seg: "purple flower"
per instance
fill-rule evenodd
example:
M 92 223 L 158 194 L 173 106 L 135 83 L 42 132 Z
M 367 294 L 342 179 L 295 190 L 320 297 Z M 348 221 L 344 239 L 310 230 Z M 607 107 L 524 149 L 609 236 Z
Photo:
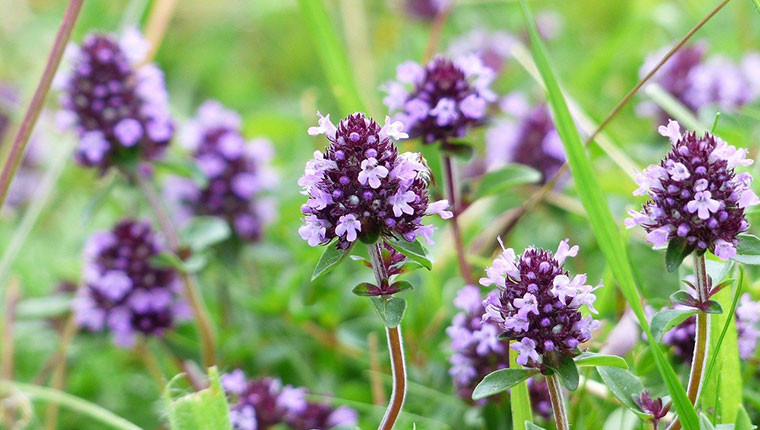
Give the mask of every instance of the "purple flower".
M 504 98 L 501 103 L 502 110 L 507 114 L 506 118 L 498 121 L 486 131 L 487 157 L 488 169 L 495 169 L 510 163 L 520 163 L 534 168 L 542 173 L 543 182 L 554 176 L 565 162 L 564 148 L 555 127 L 549 110 L 545 104 L 541 104 L 530 107 L 521 93 L 514 93 Z
M 599 327 L 599 322 L 590 317 L 584 319 L 578 308 L 585 305 L 594 313 L 593 303 L 595 299 L 593 291 L 601 286 L 594 287 L 585 284 L 586 274 L 571 277 L 564 268 L 565 258 L 577 255 L 577 246 L 570 247 L 567 240 L 561 242 L 556 254 L 539 248 L 528 248 L 520 257 L 511 249 L 503 249 L 502 253 L 486 271 L 487 277 L 481 278 L 480 283 L 485 286 L 497 285 L 497 295 L 490 295 L 484 303 L 486 310 L 483 320 L 498 324 L 506 336 L 515 341 L 510 345 L 518 354 L 517 363 L 529 367 L 541 367 L 547 353 L 575 356 L 580 353 L 579 346 L 590 339 L 592 331 Z
M 760 339 L 760 302 L 753 301 L 748 293 L 742 295 L 740 303 L 736 310 L 736 319 L 739 353 L 741 358 L 745 360 L 749 359 L 754 356 L 756 350 Z
M 271 143 L 267 139 L 259 138 L 246 142 L 241 133 L 241 122 L 239 116 L 233 111 L 226 109 L 217 101 L 207 101 L 200 106 L 196 115 L 182 130 L 182 144 L 191 150 L 198 167 L 208 178 L 208 183 L 203 187 L 198 187 L 191 179 L 173 178 L 167 182 L 166 196 L 177 203 L 180 218 L 206 215 L 215 216 L 226 220 L 240 239 L 254 241 L 260 237 L 263 228 L 271 219 L 275 211 L 273 200 L 264 196 L 264 192 L 272 188 L 278 180 L 276 174 L 269 165 L 273 152 Z
M 155 267 L 150 259 L 163 250 L 148 223 L 127 219 L 118 223 L 112 230 L 96 233 L 90 238 L 85 249 L 84 278 L 85 287 L 81 289 L 73 304 L 76 320 L 79 325 L 92 331 L 110 330 L 119 346 L 131 346 L 137 334 L 160 336 L 168 329 L 172 328 L 177 320 L 188 317 L 187 304 L 179 297 L 181 288 L 176 272 L 171 269 Z
M 390 110 L 396 112 L 394 119 L 401 121 L 412 138 L 421 137 L 425 143 L 444 141 L 450 138 L 463 137 L 471 127 L 481 125 L 486 121 L 486 106 L 495 100 L 495 96 L 488 88 L 494 77 L 494 72 L 483 64 L 477 56 L 473 54 L 453 61 L 438 56 L 423 67 L 415 62 L 406 62 L 397 67 L 397 80 L 384 84 L 384 89 L 389 95 L 383 99 Z
M 306 388 L 296 388 L 289 385 L 285 386 L 277 379 L 265 378 L 246 380 L 242 370 L 237 369 L 221 376 L 222 384 L 230 402 L 230 419 L 235 430 L 267 430 L 279 424 L 286 424 L 294 430 L 328 430 L 333 428 L 356 425 L 358 416 L 355 411 L 344 406 L 335 409 L 325 404 L 309 402 L 306 398 Z
M 418 19 L 425 20 L 432 20 L 447 9 L 451 5 L 451 0 L 405 0 L 406 11 L 410 15 Z
M 548 385 L 544 378 L 531 377 L 527 382 L 528 390 L 532 409 L 536 413 L 548 421 L 552 418 L 552 408 Z
M 81 47 L 70 47 L 66 56 L 71 70 L 58 74 L 55 84 L 62 90 L 59 124 L 74 128 L 80 139 L 75 156 L 79 164 L 104 170 L 113 165 L 138 157 L 145 160 L 154 160 L 162 155 L 173 135 L 174 125 L 168 109 L 168 96 L 165 87 L 163 73 L 154 65 L 139 66 L 147 50 L 147 43 L 136 30 L 128 30 L 119 41 L 109 35 L 93 34 L 86 37 Z
M 657 248 L 662 248 L 675 238 L 683 238 L 688 248 L 702 253 L 709 250 L 722 259 L 726 260 L 734 256 L 738 234 L 747 230 L 748 223 L 745 217 L 745 207 L 759 204 L 760 200 L 750 188 L 753 178 L 749 173 L 735 174 L 735 167 L 751 165 L 753 160 L 746 158 L 748 150 L 735 148 L 710 133 L 700 136 L 691 131 L 681 136 L 679 123 L 672 121 L 659 128 L 660 133 L 671 140 L 671 150 L 658 165 L 650 165 L 635 179 L 639 186 L 634 195 L 647 195 L 651 198 L 643 207 L 642 212 L 630 211 L 631 218 L 626 220 L 626 226 L 630 228 L 640 224 L 648 233 L 647 239 Z
M 663 404 L 663 399 L 658 397 L 659 398 L 652 399 L 650 393 L 645 390 L 638 397 L 633 399 L 642 411 L 653 416 L 650 419 L 654 426 L 654 430 L 657 430 L 658 426 L 660 420 L 665 417 L 670 409 L 670 404 L 666 405 Z
M 435 213 L 445 217 L 449 215 L 444 202 L 429 203 L 427 193 L 430 171 L 418 153 L 398 153 L 393 140 L 407 137 L 401 124 L 387 117 L 383 127 L 361 113 L 355 113 L 342 120 L 336 127 L 327 116 L 320 115 L 319 125 L 308 130 L 311 135 L 325 134 L 329 142 L 326 152 L 315 151 L 313 159 L 307 162 L 304 173 L 298 182 L 308 199 L 302 207 L 304 225 L 299 228 L 299 235 L 312 246 L 325 244 L 337 238 L 338 247 L 345 249 L 358 239 L 373 240 L 379 236 L 393 235 L 413 242 L 418 236 L 429 240 L 433 227 L 422 225 L 422 217 Z
M 655 75 L 653 80 L 688 108 L 696 113 L 704 107 L 711 105 L 723 111 L 733 111 L 757 99 L 758 91 L 754 53 L 747 55 L 741 64 L 720 56 L 704 59 L 707 48 L 705 43 L 684 46 L 666 62 Z M 666 47 L 647 57 L 639 72 L 642 77 L 651 71 L 670 48 Z M 661 121 L 667 119 L 666 114 L 651 102 L 644 102 L 638 108 L 639 113 L 648 116 L 655 116 Z
M 511 55 L 510 51 L 512 44 L 516 42 L 515 38 L 506 32 L 498 31 L 491 32 L 480 28 L 471 31 L 455 39 L 451 44 L 449 50 L 450 54 L 455 58 L 461 57 L 472 54 L 476 54 L 484 65 L 497 74 L 502 70 L 506 61 Z

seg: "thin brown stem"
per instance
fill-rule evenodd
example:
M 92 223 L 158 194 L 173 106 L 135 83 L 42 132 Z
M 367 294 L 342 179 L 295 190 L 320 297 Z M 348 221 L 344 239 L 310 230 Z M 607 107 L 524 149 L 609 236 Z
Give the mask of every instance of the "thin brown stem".
M 700 29 L 731 0 L 723 0 L 714 8 L 701 20 L 682 37 L 663 57 L 650 72 L 645 75 L 619 102 L 594 130 L 584 143 L 587 146 L 596 139 L 596 138 L 630 101 L 634 96 L 657 72 L 665 63 L 687 43 L 696 32 Z M 510 217 L 502 230 L 501 236 L 507 235 L 517 224 L 522 216 L 529 212 L 538 204 L 543 201 L 550 190 L 555 186 L 557 182 L 567 171 L 569 167 L 566 161 L 554 176 L 535 194 L 521 205 L 520 209 L 514 217 Z
M 392 430 L 401 412 L 406 394 L 407 380 L 403 344 L 401 333 L 400 324 L 394 327 L 386 327 L 386 331 L 391 362 L 393 385 L 390 401 L 385 414 L 377 430 Z M 375 276 L 378 285 L 388 285 L 388 275 L 386 267 L 382 260 L 382 246 L 380 241 L 369 247 L 369 253 Z
M 153 5 L 146 26 L 145 36 L 150 43 L 150 50 L 143 63 L 150 63 L 155 56 L 166 33 L 166 31 L 177 7 L 178 0 L 156 0 Z
M 553 413 L 555 420 L 556 430 L 569 430 L 569 425 L 567 417 L 565 402 L 561 389 L 558 375 L 555 373 L 546 377 Z
M 62 56 L 82 7 L 84 0 L 70 0 L 64 15 L 42 75 L 16 135 L 0 173 L 0 209 L 2 209 L 8 194 L 8 190 L 25 151 L 31 133 L 43 107 L 46 96 L 49 90 L 61 60 Z
M 216 364 L 216 357 L 215 334 L 208 311 L 202 297 L 199 292 L 195 277 L 184 271 L 179 272 L 184 287 L 185 295 L 192 308 L 197 326 L 202 347 L 202 357 L 205 368 Z M 181 245 L 177 231 L 162 201 L 150 183 L 138 173 L 123 168 L 125 175 L 140 188 L 156 218 L 163 232 L 172 251 L 176 252 L 180 249 Z
M 428 41 L 424 53 L 422 61 L 423 64 L 428 62 L 433 56 L 437 50 L 441 39 L 442 33 L 452 5 L 448 5 L 450 6 L 441 11 L 435 16 Z
M 447 155 L 443 155 L 444 171 L 446 182 L 447 197 L 452 210 L 453 215 L 451 219 L 451 228 L 460 272 L 467 285 L 476 285 L 472 277 L 472 273 L 466 259 L 466 252 L 464 246 L 458 218 L 459 218 L 460 209 L 457 203 L 455 180 L 451 158 Z

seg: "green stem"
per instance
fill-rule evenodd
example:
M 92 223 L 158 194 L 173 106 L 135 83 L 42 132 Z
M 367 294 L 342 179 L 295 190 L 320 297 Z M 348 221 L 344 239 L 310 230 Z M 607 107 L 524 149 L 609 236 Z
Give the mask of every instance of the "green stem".
M 0 380 L 0 393 L 11 393 L 15 391 L 19 391 L 31 397 L 45 401 L 57 403 L 78 413 L 92 418 L 115 429 L 124 430 L 142 430 L 138 426 L 97 405 L 61 391 L 30 384 L 25 384 L 13 381 L 4 380 Z
M 391 397 L 385 414 L 377 430 L 392 430 L 401 412 L 405 399 L 407 387 L 407 378 L 405 366 L 403 343 L 400 326 L 393 327 L 386 327 L 386 331 L 391 362 L 393 383 Z M 368 248 L 373 268 L 378 285 L 388 284 L 388 274 L 385 266 L 382 260 L 382 242 L 378 242 Z
M 569 425 L 564 398 L 562 393 L 558 375 L 554 373 L 551 375 L 546 376 L 547 384 L 556 425 L 556 430 L 569 430 Z

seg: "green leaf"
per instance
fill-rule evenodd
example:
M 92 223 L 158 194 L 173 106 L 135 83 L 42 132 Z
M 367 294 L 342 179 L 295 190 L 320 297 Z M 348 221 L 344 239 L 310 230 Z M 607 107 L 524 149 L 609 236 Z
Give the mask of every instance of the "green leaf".
M 680 290 L 675 292 L 669 297 L 672 303 L 687 306 L 694 306 L 697 300 L 688 292 L 684 290 Z
M 712 424 L 708 417 L 703 413 L 700 413 L 700 430 L 715 430 L 715 428 Z
M 737 416 L 735 424 L 735 430 L 753 430 L 757 427 L 753 425 L 749 416 L 746 410 L 743 405 L 739 405 Z
M 752 0 L 753 5 L 754 5 L 757 12 L 760 13 L 760 0 Z
M 175 175 L 190 179 L 199 187 L 203 188 L 207 186 L 208 182 L 208 179 L 201 169 L 199 168 L 197 164 L 189 159 L 179 158 L 176 159 L 159 161 L 153 163 L 157 169 L 166 171 Z
M 404 291 L 413 289 L 413 285 L 408 281 L 402 280 L 401 281 L 397 281 L 391 284 L 390 289 L 392 290 L 397 289 L 398 291 L 396 292 L 402 292 Z
M 231 234 L 231 230 L 228 223 L 224 220 L 218 217 L 208 216 L 202 217 L 194 217 L 180 232 L 180 239 L 183 244 L 188 246 L 193 250 L 197 252 L 204 250 L 213 245 L 221 242 L 227 239 Z
M 425 249 L 418 240 L 411 242 L 393 237 L 385 238 L 386 243 L 399 252 L 419 263 L 428 270 L 432 270 L 432 262 L 428 259 L 426 250 Z
M 326 245 L 325 250 L 321 256 L 313 272 L 311 279 L 313 281 L 332 270 L 349 255 L 353 247 L 354 241 L 350 247 L 344 250 L 338 248 L 334 241 Z
M 362 296 L 373 296 L 372 292 L 377 291 L 378 287 L 371 283 L 367 282 L 363 282 L 355 286 L 352 291 L 355 295 Z
M 473 145 L 467 142 L 459 141 L 455 141 L 453 142 L 446 142 L 441 144 L 441 151 L 451 156 L 459 159 L 463 161 L 469 161 L 472 157 L 474 153 Z
M 736 247 L 737 255 L 733 257 L 733 260 L 743 264 L 754 265 L 760 265 L 760 238 L 750 234 L 743 233 L 738 235 L 739 241 Z
M 559 376 L 560 381 L 564 387 L 570 391 L 576 390 L 579 384 L 579 373 L 575 361 L 569 355 L 563 354 L 557 354 L 553 356 L 557 361 L 553 363 L 544 363 L 548 366 Z
M 153 256 L 149 260 L 150 264 L 156 267 L 161 268 L 170 268 L 182 271 L 184 267 L 183 261 L 175 254 L 169 251 L 163 251 Z
M 692 112 L 670 93 L 666 91 L 656 83 L 651 82 L 646 85 L 645 93 L 650 96 L 654 102 L 658 105 L 673 118 L 679 121 L 687 129 L 695 131 L 698 133 L 703 133 L 707 130 L 695 116 Z
M 503 167 L 485 174 L 482 178 L 474 196 L 476 199 L 491 195 L 502 193 L 514 186 L 524 184 L 536 183 L 541 180 L 541 173 L 533 168 L 519 164 L 510 164 Z
M 627 252 L 605 196 L 595 175 L 595 170 L 581 141 L 557 80 L 546 56 L 542 42 L 526 0 L 519 0 L 529 34 L 534 61 L 542 77 L 547 93 L 547 97 L 555 118 L 555 125 L 562 141 L 575 184 L 598 244 L 610 267 L 616 280 L 650 342 L 655 363 L 670 394 L 674 405 L 685 430 L 697 430 L 699 425 L 698 416 L 685 391 L 677 375 L 652 336 L 636 285 Z
M 222 388 L 216 366 L 208 369 L 209 387 L 200 391 L 184 395 L 177 398 L 173 398 L 172 391 L 176 390 L 175 385 L 183 375 L 179 375 L 171 380 L 167 385 L 164 392 L 164 397 L 167 414 L 171 430 L 233 430 L 229 417 L 229 408 L 225 392 Z
M 366 111 L 358 91 L 352 67 L 349 62 L 347 52 L 338 35 L 336 25 L 330 20 L 324 0 L 297 0 L 315 48 L 333 92 L 343 113 L 346 114 L 357 111 Z
M 696 314 L 699 311 L 695 309 L 668 309 L 656 313 L 653 317 L 651 323 L 651 332 L 657 341 L 658 342 L 662 342 L 663 335 L 670 330 L 683 322 L 691 316 Z
M 525 430 L 545 430 L 544 428 L 532 423 L 532 422 L 527 421 L 523 424 L 525 425 Z
M 386 327 L 391 328 L 397 327 L 401 323 L 407 304 L 405 299 L 393 296 L 389 297 L 384 297 L 372 296 L 371 300 L 375 307 L 377 313 Z
M 711 314 L 719 314 L 723 313 L 723 310 L 721 304 L 714 300 L 709 300 L 705 303 L 706 307 L 702 310 L 706 313 Z
M 640 410 L 633 399 L 638 398 L 644 390 L 643 384 L 637 377 L 627 370 L 613 367 L 597 367 L 596 369 L 607 387 L 609 388 L 611 393 L 625 406 L 642 418 L 646 418 L 650 416 Z
M 530 428 L 528 424 L 532 425 L 533 418 L 532 413 L 532 409 L 527 383 L 523 381 L 513 386 L 510 392 L 510 403 L 512 419 L 512 428 L 518 429 L 524 424 L 526 428 Z M 523 369 L 522 366 L 516 363 L 517 354 L 509 354 L 509 368 L 514 369 Z
M 676 237 L 669 242 L 666 254 L 666 267 L 668 272 L 674 272 L 679 268 L 686 256 L 687 256 L 693 251 L 693 247 L 687 246 L 687 242 L 684 238 Z
M 479 400 L 486 397 L 506 391 L 519 383 L 538 373 L 537 369 L 528 369 L 524 368 L 516 369 L 507 368 L 494 371 L 483 378 L 483 379 L 475 388 L 472 395 L 472 400 Z
M 574 358 L 575 364 L 580 367 L 594 367 L 598 366 L 615 367 L 626 369 L 628 368 L 627 362 L 622 357 L 611 355 L 592 353 L 586 352 Z

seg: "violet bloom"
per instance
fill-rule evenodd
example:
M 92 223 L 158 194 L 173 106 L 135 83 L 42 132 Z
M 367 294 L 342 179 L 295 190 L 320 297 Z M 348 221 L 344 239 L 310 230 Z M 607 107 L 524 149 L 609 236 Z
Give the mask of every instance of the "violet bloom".
M 207 101 L 201 105 L 195 117 L 183 127 L 182 144 L 192 151 L 195 163 L 208 179 L 206 187 L 198 187 L 193 180 L 182 178 L 172 178 L 167 183 L 166 193 L 168 198 L 178 203 L 181 218 L 188 218 L 193 215 L 207 215 L 219 217 L 227 221 L 238 237 L 246 241 L 255 241 L 260 237 L 263 227 L 274 217 L 275 207 L 273 200 L 264 196 L 264 192 L 273 188 L 278 177 L 269 166 L 273 153 L 272 145 L 268 140 L 261 138 L 246 141 L 241 132 L 241 120 L 236 112 L 226 109 L 217 101 Z
M 419 153 L 399 153 L 393 141 L 407 137 L 400 122 L 393 122 L 387 117 L 383 127 L 361 113 L 355 113 L 342 120 L 336 127 L 328 117 L 320 115 L 319 126 L 309 128 L 309 135 L 325 134 L 330 145 L 325 152 L 315 151 L 313 159 L 307 163 L 304 175 L 297 181 L 309 199 L 302 207 L 304 225 L 299 230 L 300 236 L 312 246 L 325 244 L 337 238 L 338 247 L 345 250 L 358 239 L 372 243 L 381 236 L 396 236 L 412 242 L 419 236 L 431 242 L 434 226 L 422 224 L 422 216 L 433 214 L 448 218 L 452 214 L 446 210 L 448 203 L 444 201 L 428 203 L 428 190 L 430 172 Z
M 528 391 L 532 408 L 534 412 L 546 420 L 551 420 L 553 412 L 548 385 L 545 378 L 533 377 L 527 380 Z
M 681 363 L 691 363 L 693 357 L 694 351 L 696 332 L 696 318 L 692 316 L 674 328 L 663 334 L 663 338 L 662 343 L 671 347 L 674 355 Z M 674 308 L 682 308 L 680 305 Z
M 658 429 L 659 422 L 666 416 L 670 409 L 671 404 L 664 405 L 663 399 L 658 397 L 658 398 L 653 399 L 648 391 L 644 390 L 638 397 L 633 399 L 642 411 L 653 416 L 649 419 L 653 424 L 654 430 Z
M 461 310 L 452 320 L 452 325 L 446 329 L 454 353 L 449 359 L 451 366 L 449 373 L 452 377 L 459 396 L 469 400 L 476 385 L 487 375 L 496 370 L 510 367 L 505 343 L 497 340 L 502 328 L 496 323 L 489 320 L 482 320 L 485 310 L 479 287 L 468 285 L 461 289 L 454 300 L 454 305 Z M 498 291 L 492 291 L 489 296 L 493 300 L 497 300 Z M 484 398 L 481 402 L 487 402 L 489 398 Z
M 451 0 L 405 0 L 405 7 L 408 14 L 418 19 L 425 20 L 432 20 L 447 9 L 451 5 Z
M 173 327 L 177 320 L 189 317 L 189 307 L 180 297 L 181 285 L 174 269 L 156 267 L 150 260 L 163 250 L 148 222 L 125 219 L 116 224 L 111 230 L 95 233 L 89 240 L 84 252 L 83 286 L 73 304 L 76 321 L 80 327 L 93 331 L 107 330 L 112 332 L 116 345 L 127 347 L 133 345 L 137 334 L 149 336 L 162 336 L 165 331 Z
M 388 94 L 383 100 L 390 111 L 395 112 L 394 120 L 401 121 L 412 138 L 421 137 L 426 144 L 465 136 L 469 128 L 480 125 L 485 122 L 488 105 L 495 100 L 495 94 L 488 88 L 494 77 L 494 72 L 483 64 L 476 55 L 470 55 L 453 61 L 442 57 L 436 57 L 424 67 L 412 61 L 407 61 L 397 67 L 397 80 L 384 84 L 384 89 Z
M 758 82 L 757 73 L 760 67 L 755 53 L 748 54 L 740 64 L 721 56 L 716 56 L 706 59 L 705 55 L 707 47 L 704 43 L 684 46 L 671 57 L 652 78 L 666 91 L 695 113 L 707 106 L 714 106 L 723 111 L 734 111 L 758 98 Z M 666 47 L 647 57 L 639 73 L 641 77 L 650 72 L 670 48 Z M 656 116 L 662 121 L 667 118 L 665 113 L 652 102 L 644 102 L 638 108 L 638 113 L 647 116 Z
M 582 274 L 571 277 L 564 267 L 566 258 L 577 256 L 578 246 L 570 247 L 568 238 L 560 243 L 556 253 L 538 248 L 531 247 L 518 257 L 512 248 L 504 250 L 485 271 L 487 276 L 480 279 L 480 283 L 485 286 L 495 285 L 498 289 L 498 295 L 490 295 L 484 303 L 486 310 L 483 320 L 497 323 L 505 335 L 514 341 L 510 346 L 518 352 L 517 363 L 529 367 L 541 368 L 545 355 L 561 354 L 573 357 L 580 354 L 580 345 L 591 338 L 591 333 L 601 324 L 590 316 L 584 318 L 579 309 L 585 304 L 592 313 L 596 313 L 593 304 L 596 298 L 593 291 L 601 286 L 586 285 L 586 275 Z
M 565 162 L 564 148 L 557 132 L 550 112 L 547 106 L 542 103 L 531 107 L 521 93 L 514 93 L 504 98 L 500 104 L 503 111 L 507 114 L 505 118 L 496 122 L 486 131 L 486 157 L 489 169 L 495 169 L 510 163 L 520 163 L 534 168 L 542 173 L 544 183 L 554 176 Z
M 506 61 L 511 55 L 510 51 L 512 44 L 516 41 L 514 37 L 508 33 L 501 31 L 490 31 L 479 28 L 456 38 L 450 45 L 449 52 L 453 58 L 459 58 L 474 54 L 479 58 L 483 65 L 489 68 L 496 74 L 500 73 L 503 69 Z
M 750 166 L 754 161 L 747 158 L 747 150 L 729 145 L 718 137 L 708 133 L 698 137 L 693 131 L 682 135 L 678 122 L 670 121 L 667 126 L 660 126 L 659 133 L 671 140 L 671 150 L 658 165 L 650 165 L 635 179 L 639 186 L 633 195 L 647 195 L 650 199 L 643 207 L 641 212 L 629 211 L 631 217 L 624 222 L 629 229 L 639 224 L 648 232 L 647 239 L 653 244 L 655 249 L 667 247 L 668 242 L 676 238 L 684 238 L 688 250 L 695 250 L 702 254 L 708 249 L 724 261 L 736 255 L 737 234 L 748 230 L 748 223 L 745 217 L 745 208 L 759 204 L 760 200 L 750 188 L 753 179 L 750 173 L 734 173 L 737 166 Z
M 352 409 L 345 407 L 334 409 L 327 405 L 312 403 L 306 400 L 306 388 L 296 388 L 289 385 L 285 386 L 276 378 L 263 378 L 247 380 L 243 370 L 237 369 L 221 376 L 221 382 L 230 402 L 230 419 L 235 430 L 267 430 L 279 424 L 286 424 L 294 430 L 310 429 L 323 430 L 356 425 L 358 415 Z
M 80 164 L 105 170 L 110 166 L 136 159 L 153 160 L 161 157 L 174 133 L 174 125 L 168 109 L 168 96 L 165 86 L 163 72 L 153 64 L 139 66 L 148 51 L 147 43 L 136 30 L 129 30 L 118 40 L 110 35 L 98 34 L 88 35 L 80 47 L 70 46 L 67 50 L 66 59 L 71 65 L 70 70 L 57 75 L 55 85 L 62 90 L 61 102 L 62 110 L 58 119 L 61 126 L 74 128 L 79 138 L 75 156 Z

